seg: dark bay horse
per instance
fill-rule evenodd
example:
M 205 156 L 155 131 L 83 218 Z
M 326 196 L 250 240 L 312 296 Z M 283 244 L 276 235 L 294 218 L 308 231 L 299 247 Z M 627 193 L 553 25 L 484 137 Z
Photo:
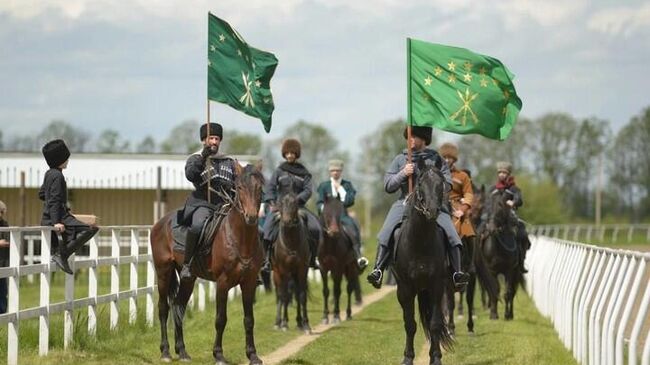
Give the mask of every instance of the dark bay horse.
M 167 320 L 171 306 L 175 328 L 175 350 L 182 362 L 191 360 L 186 350 L 183 337 L 183 320 L 188 300 L 192 292 L 197 275 L 203 279 L 215 281 L 217 285 L 215 326 L 216 334 L 213 350 L 213 355 L 218 365 L 227 364 L 222 347 L 223 335 L 227 320 L 228 289 L 240 284 L 244 311 L 244 324 L 246 336 L 246 353 L 251 365 L 258 365 L 263 363 L 257 355 L 254 340 L 254 325 L 253 306 L 257 277 L 264 256 L 258 238 L 257 215 L 261 200 L 264 179 L 260 172 L 249 165 L 242 169 L 236 162 L 235 198 L 225 204 L 230 204 L 230 208 L 212 241 L 211 254 L 206 257 L 198 258 L 207 270 L 203 273 L 193 272 L 190 280 L 178 281 L 177 272 L 183 264 L 183 254 L 174 252 L 171 226 L 171 218 L 175 211 L 161 218 L 153 227 L 151 233 L 152 254 L 157 276 L 159 297 L 159 316 L 161 327 L 161 359 L 165 362 L 171 362 L 167 332 Z
M 516 228 L 516 221 L 512 214 L 511 209 L 506 202 L 510 197 L 505 191 L 489 192 L 488 208 L 490 213 L 479 234 L 479 241 L 477 249 L 477 268 L 484 265 L 489 272 L 488 279 L 485 283 L 481 282 L 488 293 L 490 304 L 490 319 L 498 319 L 497 305 L 500 288 L 498 275 L 502 274 L 505 279 L 506 291 L 504 295 L 505 305 L 505 311 L 504 316 L 506 320 L 514 319 L 513 300 L 518 286 L 523 284 L 524 279 L 519 266 L 518 255 L 518 248 L 515 239 L 514 229 Z
M 333 281 L 333 297 L 334 301 L 333 318 L 333 323 L 340 323 L 340 300 L 342 279 L 344 275 L 347 282 L 347 298 L 346 319 L 351 319 L 351 303 L 353 292 L 359 284 L 359 272 L 352 246 L 352 242 L 344 232 L 340 217 L 344 214 L 344 207 L 340 199 L 327 196 L 325 199 L 320 219 L 322 228 L 324 232 L 324 238 L 319 247 L 318 255 L 323 286 L 323 301 L 324 307 L 322 323 L 329 324 L 329 309 L 328 304 L 329 298 L 328 273 L 331 273 Z
M 430 342 L 429 356 L 431 365 L 441 365 L 441 346 L 446 349 L 451 349 L 453 341 L 449 334 L 442 310 L 443 294 L 450 278 L 446 262 L 447 256 L 444 239 L 444 234 L 438 227 L 436 220 L 438 211 L 446 197 L 443 193 L 444 179 L 440 172 L 433 166 L 420 164 L 420 172 L 416 182 L 414 192 L 406 199 L 405 216 L 397 242 L 394 261 L 392 270 L 397 282 L 397 296 L 403 311 L 403 317 L 406 335 L 406 341 L 402 365 L 412 365 L 414 357 L 414 337 L 416 330 L 414 300 L 417 295 L 421 324 L 426 337 Z
M 307 312 L 307 301 L 308 285 L 307 278 L 309 266 L 310 252 L 308 241 L 308 232 L 306 224 L 300 215 L 297 197 L 294 193 L 288 193 L 281 197 L 279 205 L 280 216 L 278 237 L 274 243 L 273 262 L 273 280 L 276 291 L 277 305 L 275 328 L 284 330 L 288 329 L 288 307 L 295 293 L 297 316 L 297 328 L 307 333 L 311 333 Z

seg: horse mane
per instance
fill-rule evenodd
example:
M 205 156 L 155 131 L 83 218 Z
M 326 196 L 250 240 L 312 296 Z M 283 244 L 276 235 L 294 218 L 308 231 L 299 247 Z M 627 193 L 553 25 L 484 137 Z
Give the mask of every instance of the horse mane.
M 488 222 L 493 222 L 496 227 L 503 227 L 508 226 L 509 220 L 508 218 L 509 210 L 510 209 L 505 202 L 505 192 L 501 190 L 496 190 L 491 192 L 491 195 L 489 201 L 489 211 Z
M 249 183 L 251 178 L 254 178 L 260 181 L 264 186 L 265 182 L 264 175 L 254 165 L 248 164 L 243 167 L 242 173 L 235 178 L 245 184 Z

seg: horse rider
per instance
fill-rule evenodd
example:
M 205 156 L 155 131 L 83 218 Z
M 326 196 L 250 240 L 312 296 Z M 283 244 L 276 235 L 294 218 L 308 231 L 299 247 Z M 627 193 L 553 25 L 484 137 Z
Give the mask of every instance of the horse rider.
M 417 163 L 421 161 L 427 164 L 433 164 L 441 171 L 446 181 L 445 191 L 449 191 L 451 184 L 451 175 L 446 162 L 436 151 L 427 147 L 431 143 L 432 135 L 432 127 L 412 126 L 412 137 L 408 142 L 413 151 L 413 163 L 407 163 L 408 152 L 406 149 L 395 157 L 388 168 L 384 177 L 384 189 L 389 194 L 401 189 L 400 197 L 391 207 L 386 217 L 382 228 L 378 236 L 377 258 L 372 272 L 367 276 L 367 280 L 376 288 L 381 287 L 384 269 L 388 266 L 394 244 L 393 233 L 401 223 L 405 209 L 404 202 L 408 194 L 408 181 L 410 176 L 417 180 L 418 172 Z M 467 284 L 469 276 L 461 270 L 461 252 L 462 242 L 451 220 L 447 204 L 443 204 L 437 218 L 437 223 L 444 231 L 448 239 L 450 260 L 454 273 L 452 277 L 456 287 L 460 288 Z M 407 130 L 405 129 L 403 138 L 407 139 Z
M 348 213 L 348 208 L 354 205 L 355 201 L 356 191 L 351 182 L 342 178 L 344 163 L 342 160 L 331 160 L 328 164 L 330 179 L 321 183 L 317 190 L 318 194 L 317 209 L 319 213 L 322 213 L 324 203 L 326 198 L 336 198 L 340 199 L 344 207 L 343 215 L 341 217 L 341 222 L 348 235 L 351 237 L 352 245 L 356 258 L 357 264 L 360 270 L 364 270 L 368 264 L 367 258 L 363 257 L 360 250 L 361 244 L 360 229 L 356 222 Z
M 309 243 L 311 255 L 310 264 L 311 268 L 317 268 L 316 259 L 318 245 L 321 240 L 321 234 L 320 223 L 317 217 L 305 207 L 312 194 L 312 176 L 305 166 L 298 161 L 301 154 L 301 145 L 298 140 L 290 138 L 284 141 L 281 148 L 282 156 L 285 160 L 274 171 L 265 188 L 264 201 L 271 207 L 265 221 L 263 237 L 265 252 L 265 259 L 262 269 L 267 272 L 271 270 L 270 256 L 273 248 L 273 243 L 277 238 L 279 230 L 279 218 L 276 213 L 278 209 L 277 205 L 282 196 L 291 192 L 296 194 L 299 207 L 299 214 L 307 226 L 309 233 Z
M 188 157 L 185 167 L 186 178 L 194 185 L 195 190 L 188 196 L 182 213 L 183 221 L 189 228 L 187 232 L 185 249 L 184 262 L 180 275 L 181 279 L 191 279 L 191 263 L 206 220 L 211 216 L 224 204 L 224 194 L 234 198 L 235 160 L 222 154 L 218 154 L 219 146 L 223 139 L 223 127 L 217 123 L 210 123 L 201 125 L 199 133 L 203 148 L 197 152 Z
M 459 149 L 457 145 L 453 143 L 448 142 L 442 144 L 439 149 L 439 153 L 445 160 L 451 171 L 452 187 L 449 195 L 452 211 L 452 220 L 455 228 L 461 239 L 473 239 L 476 235 L 469 215 L 473 202 L 474 196 L 472 184 L 470 176 L 465 172 L 456 168 L 456 163 L 458 159 Z M 468 245 L 468 251 L 465 253 L 469 259 L 469 271 L 473 272 L 473 260 L 471 260 L 473 253 L 473 245 Z
M 74 274 L 68 263 L 68 258 L 78 250 L 97 233 L 98 227 L 89 225 L 80 221 L 71 214 L 68 205 L 68 192 L 63 170 L 67 168 L 70 156 L 70 152 L 64 141 L 59 138 L 48 142 L 42 147 L 42 152 L 47 163 L 50 168 L 45 174 L 43 183 L 39 191 L 39 198 L 44 201 L 41 222 L 41 226 L 54 226 L 51 236 L 53 245 L 58 245 L 58 251 L 52 255 L 51 261 L 68 274 Z M 58 240 L 57 232 L 60 233 L 64 242 Z
M 507 205 L 511 207 L 512 217 L 512 223 L 516 228 L 516 238 L 519 248 L 519 266 L 522 273 L 528 273 L 524 266 L 526 252 L 530 247 L 530 243 L 524 222 L 517 217 L 516 210 L 523 205 L 523 199 L 521 190 L 517 186 L 515 182 L 515 178 L 512 174 L 512 163 L 501 161 L 497 163 L 497 181 L 488 191 L 488 198 L 499 191 L 505 191 L 508 195 Z M 484 214 L 489 215 L 489 211 Z M 486 205 L 489 208 L 491 204 Z

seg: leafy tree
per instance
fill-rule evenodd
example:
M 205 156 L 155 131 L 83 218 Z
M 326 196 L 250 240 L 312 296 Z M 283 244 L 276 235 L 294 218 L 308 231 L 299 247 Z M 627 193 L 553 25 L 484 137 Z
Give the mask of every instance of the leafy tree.
M 255 134 L 239 132 L 234 130 L 228 132 L 220 146 L 220 151 L 221 151 L 230 155 L 256 155 L 260 153 L 262 148 L 261 136 Z
M 195 120 L 187 120 L 172 129 L 167 139 L 164 140 L 161 145 L 161 152 L 166 153 L 190 154 L 198 151 L 201 147 L 201 143 L 199 139 L 199 132 L 200 124 Z
M 531 224 L 548 224 L 565 222 L 568 217 L 562 203 L 563 198 L 558 187 L 553 182 L 548 179 L 538 180 L 533 178 L 529 175 L 520 175 L 517 180 L 517 184 L 522 191 L 524 201 L 524 205 L 519 209 L 518 214 L 522 219 Z
M 34 137 L 27 135 L 23 136 L 13 136 L 7 144 L 6 149 L 7 151 L 24 152 L 31 152 L 38 151 L 37 143 Z
M 75 127 L 64 121 L 60 120 L 54 120 L 43 129 L 36 139 L 36 149 L 40 149 L 40 147 L 49 141 L 55 139 L 63 139 L 68 147 L 73 152 L 85 152 L 87 142 L 90 136 L 88 132 L 81 128 Z
M 101 153 L 121 153 L 128 152 L 130 143 L 127 141 L 121 139 L 118 131 L 110 129 L 107 129 L 102 132 L 98 138 L 97 143 L 97 151 Z
M 151 136 L 147 136 L 137 145 L 136 150 L 137 153 L 150 154 L 155 153 L 156 147 L 155 141 Z
M 328 177 L 327 165 L 329 160 L 340 155 L 338 148 L 338 142 L 327 129 L 320 125 L 301 120 L 285 129 L 284 138 L 294 138 L 300 141 L 302 146 L 301 156 L 300 160 L 309 170 L 313 176 L 314 183 L 324 180 Z M 281 141 L 276 147 L 279 153 Z

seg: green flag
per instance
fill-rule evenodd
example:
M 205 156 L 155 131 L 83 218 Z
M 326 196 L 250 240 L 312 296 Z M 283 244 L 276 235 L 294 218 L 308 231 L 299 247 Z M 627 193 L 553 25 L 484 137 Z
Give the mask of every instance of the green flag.
M 506 139 L 514 126 L 518 114 L 522 107 L 522 103 L 516 93 L 513 81 L 514 75 L 497 59 L 472 52 L 466 49 L 429 43 L 408 38 L 408 83 L 409 120 L 412 125 L 434 127 L 447 131 L 460 134 L 479 134 L 488 138 L 502 140 Z
M 249 46 L 237 31 L 232 28 L 227 22 L 209 13 L 208 26 L 208 99 L 224 103 L 249 115 L 260 119 L 264 125 L 266 132 L 270 132 L 272 115 L 274 105 L 270 87 L 270 82 L 278 63 L 277 58 L 271 53 L 259 50 Z

